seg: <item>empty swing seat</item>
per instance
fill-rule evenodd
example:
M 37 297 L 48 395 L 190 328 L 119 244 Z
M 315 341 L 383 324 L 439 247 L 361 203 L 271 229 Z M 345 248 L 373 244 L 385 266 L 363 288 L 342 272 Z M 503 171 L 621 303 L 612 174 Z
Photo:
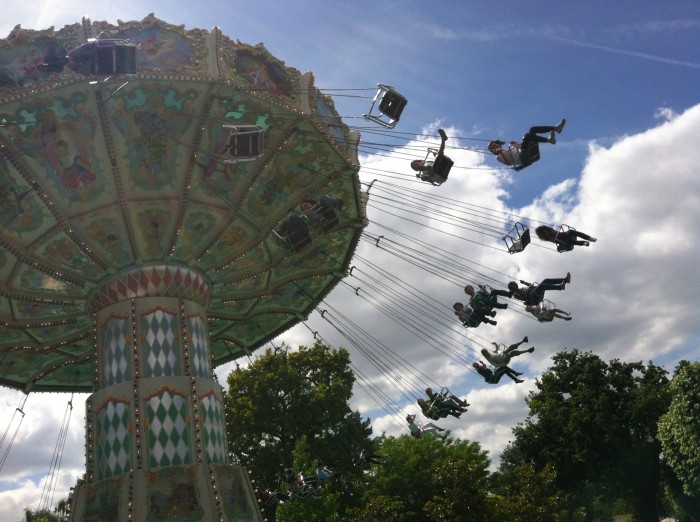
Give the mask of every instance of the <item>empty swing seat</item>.
M 136 52 L 137 44 L 130 40 L 116 39 L 91 39 L 84 44 L 70 52 L 67 57 L 78 73 L 102 76 L 108 76 L 118 74 L 137 74 L 137 57 Z
M 403 96 L 394 90 L 392 86 L 382 84 L 378 84 L 378 90 L 373 99 L 369 113 L 363 115 L 367 121 L 372 121 L 388 129 L 394 128 L 400 117 L 407 103 L 407 99 Z M 372 114 L 378 101 L 377 114 Z
M 519 171 L 532 164 L 540 159 L 539 144 L 535 141 L 530 142 L 528 147 L 522 149 L 516 146 L 512 145 L 509 147 L 509 151 L 513 160 L 514 170 Z
M 226 150 L 229 154 L 230 158 L 224 163 L 236 163 L 256 160 L 262 156 L 264 151 L 264 133 L 261 127 L 254 125 L 228 125 L 223 125 L 224 128 L 231 129 Z
M 97 47 L 97 60 L 96 75 L 126 74 L 136 74 L 136 46 L 132 45 L 117 45 L 106 47 Z
M 516 222 L 513 227 L 507 235 L 503 237 L 503 239 L 510 254 L 522 252 L 531 240 L 529 228 L 518 222 Z

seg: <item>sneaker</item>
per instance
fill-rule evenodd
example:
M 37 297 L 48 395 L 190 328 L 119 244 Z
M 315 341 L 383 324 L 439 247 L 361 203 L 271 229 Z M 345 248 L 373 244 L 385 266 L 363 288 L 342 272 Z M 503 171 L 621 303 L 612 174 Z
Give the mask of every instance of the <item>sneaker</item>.
M 525 381 L 520 379 L 515 379 L 515 382 L 518 383 L 522 383 Z
M 527 352 L 532 353 L 534 352 L 535 348 L 536 347 L 532 347 L 528 349 Z
M 596 242 L 597 240 L 598 239 L 594 237 L 590 237 L 590 240 L 588 241 L 592 242 Z
M 556 144 L 557 141 L 556 140 L 555 132 L 554 129 L 551 133 L 548 141 L 552 144 Z
M 588 247 L 589 245 L 590 247 L 590 243 L 589 241 L 585 241 L 584 244 L 584 246 Z
M 444 130 L 442 129 L 438 129 L 438 132 L 442 140 L 447 141 L 447 139 L 448 139 Z
M 529 341 L 528 336 L 526 336 L 523 338 L 523 342 L 525 343 L 528 343 Z
M 555 130 L 557 133 L 561 133 L 566 123 L 566 119 L 564 118 L 555 126 Z
M 564 282 L 568 284 L 569 283 L 571 282 L 571 275 L 568 271 L 567 274 L 565 278 L 564 277 Z

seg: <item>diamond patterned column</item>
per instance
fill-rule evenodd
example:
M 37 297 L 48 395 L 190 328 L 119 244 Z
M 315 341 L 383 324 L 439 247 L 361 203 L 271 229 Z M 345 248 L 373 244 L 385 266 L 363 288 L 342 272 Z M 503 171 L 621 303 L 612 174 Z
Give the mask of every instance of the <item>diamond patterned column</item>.
M 88 474 L 85 489 L 80 492 L 81 511 L 74 520 L 100 520 L 103 513 L 119 513 L 115 521 L 146 520 L 149 515 L 178 512 L 186 520 L 196 521 L 261 520 L 248 475 L 243 468 L 228 465 L 222 389 L 213 377 L 205 312 L 209 301 L 209 283 L 200 272 L 180 266 L 155 265 L 132 269 L 103 281 L 90 295 L 87 306 L 94 313 L 97 330 L 95 393 L 88 399 L 87 440 Z M 222 485 L 243 492 L 243 510 L 231 512 L 220 493 Z

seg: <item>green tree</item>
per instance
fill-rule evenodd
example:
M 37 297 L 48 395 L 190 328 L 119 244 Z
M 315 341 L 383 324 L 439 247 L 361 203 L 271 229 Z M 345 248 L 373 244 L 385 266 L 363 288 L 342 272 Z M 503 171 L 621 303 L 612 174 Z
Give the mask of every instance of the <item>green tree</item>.
M 687 495 L 700 497 L 700 363 L 691 364 L 684 360 L 679 366 L 671 383 L 672 401 L 668 412 L 660 418 L 658 436 L 663 448 L 664 457 L 683 485 L 683 490 Z
M 65 513 L 60 513 L 56 510 L 52 511 L 48 509 L 40 509 L 34 510 L 30 508 L 25 508 L 25 518 L 26 522 L 64 522 L 68 520 L 68 515 Z
M 675 506 L 676 514 L 680 515 L 683 511 L 700 513 L 700 363 L 691 363 L 683 360 L 678 366 L 671 382 L 672 399 L 668 412 L 659 419 L 658 437 L 662 446 L 664 460 L 680 483 L 681 488 L 675 487 L 673 481 L 669 481 L 668 492 L 675 498 L 672 502 Z
M 493 521 L 493 506 L 488 497 L 489 458 L 477 443 L 449 440 L 445 442 L 429 435 L 420 440 L 406 435 L 398 438 L 380 438 L 380 453 L 386 456 L 386 464 L 376 467 L 373 478 L 369 482 L 361 506 L 352 511 L 352 520 L 367 521 L 381 519 L 395 521 Z
M 68 498 L 60 499 L 53 510 L 44 508 L 42 509 L 33 509 L 28 507 L 24 509 L 25 517 L 26 522 L 67 522 L 69 518 L 70 512 L 71 497 L 69 496 Z
M 574 350 L 555 354 L 553 366 L 537 380 L 537 389 L 528 396 L 529 415 L 525 422 L 513 429 L 515 439 L 502 454 L 501 470 L 505 473 L 516 465 L 533 465 L 536 470 L 543 470 L 548 463 L 556 472 L 555 485 L 557 490 L 569 493 L 569 513 L 572 517 L 583 506 L 589 519 L 616 514 L 604 512 L 610 505 L 623 505 L 642 520 L 655 519 L 661 486 L 660 463 L 661 448 L 656 437 L 658 420 L 667 410 L 670 402 L 669 385 L 665 370 L 652 364 L 626 363 L 616 360 L 607 363 L 592 353 Z
M 514 522 L 550 522 L 583 520 L 582 513 L 575 513 L 571 516 L 566 512 L 567 502 L 566 495 L 559 491 L 555 484 L 556 473 L 551 464 L 547 464 L 539 471 L 531 464 L 521 464 L 510 468 L 506 476 L 497 472 L 493 477 L 495 498 L 498 508 L 499 520 Z
M 368 420 L 363 420 L 358 412 L 351 411 L 348 405 L 354 381 L 348 353 L 345 349 L 334 349 L 317 342 L 311 348 L 302 346 L 295 352 L 284 346 L 273 351 L 269 349 L 246 369 L 238 369 L 229 374 L 225 404 L 229 449 L 236 458 L 251 469 L 258 487 L 273 490 L 284 486 L 283 469 L 290 468 L 296 472 L 313 473 L 317 462 L 321 462 L 339 473 L 352 489 L 362 482 L 355 479 L 362 471 L 352 465 L 351 446 L 370 447 L 371 426 Z M 342 512 L 359 499 L 359 494 L 340 494 L 336 512 Z M 316 499 L 291 499 L 289 508 L 285 506 L 285 520 L 296 520 L 293 507 Z M 334 485 L 327 491 L 336 493 L 338 488 Z M 269 518 L 274 519 L 274 514 L 266 513 Z

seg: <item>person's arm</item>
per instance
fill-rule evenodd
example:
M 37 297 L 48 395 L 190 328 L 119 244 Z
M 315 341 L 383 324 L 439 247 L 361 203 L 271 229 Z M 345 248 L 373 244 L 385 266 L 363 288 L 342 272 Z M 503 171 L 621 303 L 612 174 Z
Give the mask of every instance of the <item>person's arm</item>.
M 530 285 L 531 287 L 531 283 L 524 281 L 525 280 L 520 280 L 520 283 L 524 285 L 529 287 Z
M 501 162 L 503 164 L 510 166 L 512 165 L 512 162 L 508 160 L 500 153 L 496 156 L 497 161 Z

